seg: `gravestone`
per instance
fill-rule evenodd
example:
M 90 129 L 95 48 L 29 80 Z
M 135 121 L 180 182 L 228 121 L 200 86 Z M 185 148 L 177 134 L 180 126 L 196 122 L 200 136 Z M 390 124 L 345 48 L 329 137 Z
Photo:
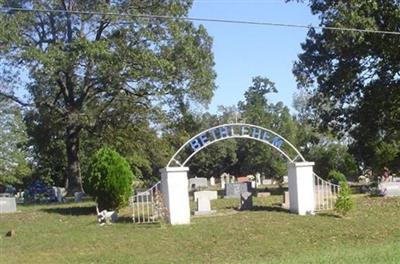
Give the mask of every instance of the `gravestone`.
M 225 189 L 226 181 L 226 175 L 224 172 L 220 177 L 221 185 L 221 189 Z
M 272 185 L 273 183 L 272 179 L 264 179 L 262 182 L 263 185 Z
M 197 177 L 189 179 L 189 190 L 193 190 L 197 189 L 201 187 L 208 187 L 208 182 L 207 178 L 201 177 Z
M 226 184 L 225 193 L 225 198 L 240 198 L 240 194 L 245 192 L 249 192 L 252 190 L 250 182 L 243 182 L 241 183 L 232 183 Z
M 400 182 L 383 182 L 378 185 L 378 189 L 379 189 L 381 195 L 386 196 L 400 196 Z
M 269 192 L 258 192 L 257 195 L 257 197 L 267 197 L 271 196 L 271 193 Z
M 65 194 L 66 196 L 66 192 L 65 188 L 53 186 L 54 187 L 52 187 L 57 201 L 59 202 L 63 202 L 64 200 Z
M 238 179 L 237 177 L 238 183 L 249 182 L 250 182 L 250 179 L 246 176 L 242 177 L 238 177 Z
M 210 179 L 210 186 L 215 186 L 215 178 L 212 176 Z
M 285 191 L 284 194 L 282 207 L 286 209 L 289 209 L 290 207 L 289 192 L 287 191 Z
M 251 187 L 254 189 L 256 189 L 256 181 L 252 180 L 251 183 Z
M 0 197 L 0 213 L 11 213 L 16 212 L 16 201 L 15 197 Z
M 241 192 L 240 199 L 241 197 L 240 205 L 239 209 L 242 210 L 248 210 L 252 209 L 253 205 L 253 199 L 252 201 L 253 196 L 251 192 L 243 192 L 242 194 Z
M 283 176 L 283 182 L 284 184 L 288 183 L 288 176 Z
M 194 199 L 197 203 L 197 211 L 194 212 L 195 215 L 206 215 L 212 213 L 216 211 L 211 210 L 211 205 L 210 201 L 216 199 L 217 199 L 217 191 L 196 191 L 198 192 L 194 192 Z
M 260 173 L 256 173 L 255 177 L 256 179 L 256 186 L 258 186 L 262 184 L 261 180 L 261 176 Z
M 77 202 L 81 202 L 85 194 L 84 192 L 75 192 L 74 195 L 74 199 L 75 197 L 74 201 Z
M 231 183 L 231 175 L 230 174 L 226 174 L 226 183 Z

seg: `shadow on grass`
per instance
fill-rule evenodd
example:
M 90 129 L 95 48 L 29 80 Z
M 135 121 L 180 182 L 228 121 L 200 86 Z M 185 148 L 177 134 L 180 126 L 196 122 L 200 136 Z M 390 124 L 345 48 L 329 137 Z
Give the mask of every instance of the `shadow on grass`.
M 115 224 L 120 224 L 127 225 L 127 224 L 131 225 L 136 228 L 159 228 L 161 227 L 161 223 L 159 221 L 153 222 L 142 222 L 145 220 L 136 218 L 134 223 L 133 220 L 131 216 L 119 216 L 118 219 Z M 147 218 L 146 221 L 148 221 Z
M 49 213 L 54 213 L 64 215 L 80 216 L 81 215 L 95 215 L 96 213 L 96 207 L 94 206 L 88 206 L 78 207 L 75 206 L 71 207 L 67 207 L 49 208 L 45 208 L 40 210 Z
M 283 212 L 287 213 L 290 211 L 287 209 L 283 208 L 279 206 L 254 206 L 250 209 L 246 210 L 240 210 L 239 208 L 235 208 L 235 210 L 240 211 L 260 211 L 277 212 Z
M 322 212 L 317 214 L 318 216 L 327 217 L 338 218 L 342 218 L 341 216 L 336 214 L 332 212 Z
M 118 216 L 118 219 L 116 223 L 119 224 L 132 224 L 133 222 L 132 217 L 130 216 Z

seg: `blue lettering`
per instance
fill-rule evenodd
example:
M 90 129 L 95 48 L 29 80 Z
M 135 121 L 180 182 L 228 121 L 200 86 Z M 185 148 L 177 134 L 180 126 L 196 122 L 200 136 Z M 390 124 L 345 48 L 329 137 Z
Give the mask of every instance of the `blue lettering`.
M 190 142 L 191 148 L 192 146 L 193 151 L 195 151 L 199 148 L 201 147 L 201 146 L 197 139 L 194 139 L 194 140 Z
M 282 139 L 278 137 L 274 137 L 272 141 L 272 145 L 273 145 L 278 148 L 282 148 L 281 147 L 283 144 L 284 143 Z
M 252 131 L 252 137 L 255 138 L 260 138 L 261 134 L 261 130 L 258 128 L 253 128 Z
M 207 134 L 201 134 L 199 138 L 200 138 L 201 143 L 203 146 L 207 144 L 209 141 L 206 135 Z
M 267 141 L 268 141 L 269 137 L 269 133 L 266 131 L 263 133 L 262 140 Z
M 213 130 L 212 128 L 211 133 L 215 141 L 217 138 L 217 136 L 214 128 Z
M 229 136 L 227 127 L 220 127 L 219 129 L 219 133 L 221 138 L 226 137 L 228 137 Z

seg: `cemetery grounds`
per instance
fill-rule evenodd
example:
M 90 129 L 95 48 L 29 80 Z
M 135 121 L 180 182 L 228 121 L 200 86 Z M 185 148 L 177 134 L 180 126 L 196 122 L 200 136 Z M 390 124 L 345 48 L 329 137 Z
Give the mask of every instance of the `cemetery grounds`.
M 255 198 L 255 207 L 253 211 L 240 212 L 235 210 L 239 203 L 239 199 L 220 199 L 212 201 L 212 207 L 218 211 L 217 215 L 209 217 L 192 217 L 192 225 L 182 226 L 172 226 L 165 224 L 134 225 L 131 221 L 129 208 L 122 211 L 119 222 L 111 225 L 101 226 L 97 225 L 94 204 L 90 202 L 46 205 L 18 206 L 18 213 L 0 215 L 0 263 L 353 263 L 400 263 L 400 198 L 371 197 L 363 195 L 354 195 L 356 207 L 346 218 L 341 218 L 332 213 L 321 214 L 317 216 L 300 216 L 283 211 L 278 205 L 281 201 L 281 196 L 273 196 L 265 198 Z M 15 230 L 15 235 L 11 237 L 4 236 L 11 229 Z

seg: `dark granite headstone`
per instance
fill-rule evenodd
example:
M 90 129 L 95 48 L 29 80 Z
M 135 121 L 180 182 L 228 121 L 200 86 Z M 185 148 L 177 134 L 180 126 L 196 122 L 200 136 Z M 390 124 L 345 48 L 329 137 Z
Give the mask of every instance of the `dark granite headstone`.
M 253 205 L 253 199 L 252 201 L 253 196 L 252 193 L 248 192 L 242 192 L 240 196 L 241 199 L 240 204 L 240 210 L 248 210 L 252 209 Z
M 251 182 L 243 182 L 241 183 L 227 183 L 225 187 L 225 198 L 240 198 L 241 193 L 247 192 L 251 192 L 252 190 L 251 186 Z

